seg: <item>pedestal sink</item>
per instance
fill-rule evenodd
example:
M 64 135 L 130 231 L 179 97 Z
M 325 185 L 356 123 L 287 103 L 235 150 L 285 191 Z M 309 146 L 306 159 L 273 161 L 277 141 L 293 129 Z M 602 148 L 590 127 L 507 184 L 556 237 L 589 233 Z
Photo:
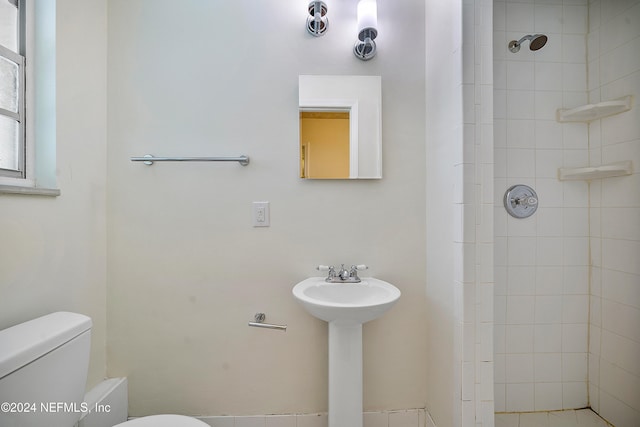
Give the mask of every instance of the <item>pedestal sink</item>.
M 329 406 L 328 427 L 363 427 L 362 374 L 362 324 L 379 317 L 392 307 L 402 294 L 397 288 L 389 283 L 373 278 L 364 278 L 358 283 L 327 283 L 323 277 L 311 277 L 295 285 L 292 292 L 294 296 L 310 314 L 329 323 Z

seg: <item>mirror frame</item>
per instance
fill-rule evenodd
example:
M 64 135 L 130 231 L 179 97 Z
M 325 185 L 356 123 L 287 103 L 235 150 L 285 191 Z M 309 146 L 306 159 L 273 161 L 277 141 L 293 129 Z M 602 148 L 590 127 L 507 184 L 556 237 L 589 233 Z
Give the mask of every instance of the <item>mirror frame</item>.
M 349 179 L 382 179 L 381 107 L 381 76 L 343 76 L 299 75 L 299 111 L 350 111 L 350 168 Z M 297 144 L 300 145 L 300 137 Z

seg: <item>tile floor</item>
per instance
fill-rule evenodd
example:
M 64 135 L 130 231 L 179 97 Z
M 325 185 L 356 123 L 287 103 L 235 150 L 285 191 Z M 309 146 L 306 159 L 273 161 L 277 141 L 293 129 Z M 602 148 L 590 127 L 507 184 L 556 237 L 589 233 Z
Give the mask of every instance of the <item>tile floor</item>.
M 495 416 L 495 427 L 613 427 L 611 423 L 606 422 L 590 409 L 583 409 L 579 410 L 574 410 L 527 413 L 497 413 Z

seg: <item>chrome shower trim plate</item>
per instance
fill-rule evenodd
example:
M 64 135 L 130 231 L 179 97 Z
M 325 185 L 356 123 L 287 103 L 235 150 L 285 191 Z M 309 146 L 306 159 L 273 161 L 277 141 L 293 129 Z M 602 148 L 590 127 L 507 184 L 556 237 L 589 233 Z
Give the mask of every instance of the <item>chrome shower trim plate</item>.
M 503 200 L 504 207 L 511 216 L 520 219 L 529 217 L 535 213 L 538 207 L 538 197 L 535 191 L 530 186 L 518 184 L 510 187 L 505 193 Z

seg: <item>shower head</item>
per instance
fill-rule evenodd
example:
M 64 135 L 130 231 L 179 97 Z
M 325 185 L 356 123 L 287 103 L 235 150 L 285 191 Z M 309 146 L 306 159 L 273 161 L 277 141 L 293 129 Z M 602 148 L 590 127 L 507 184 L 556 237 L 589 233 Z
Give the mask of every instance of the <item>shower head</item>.
M 548 37 L 542 34 L 536 34 L 534 35 L 527 35 L 523 37 L 518 41 L 514 40 L 511 41 L 508 46 L 510 51 L 514 53 L 518 52 L 522 43 L 526 40 L 530 40 L 530 50 L 535 51 L 540 49 L 547 43 Z

